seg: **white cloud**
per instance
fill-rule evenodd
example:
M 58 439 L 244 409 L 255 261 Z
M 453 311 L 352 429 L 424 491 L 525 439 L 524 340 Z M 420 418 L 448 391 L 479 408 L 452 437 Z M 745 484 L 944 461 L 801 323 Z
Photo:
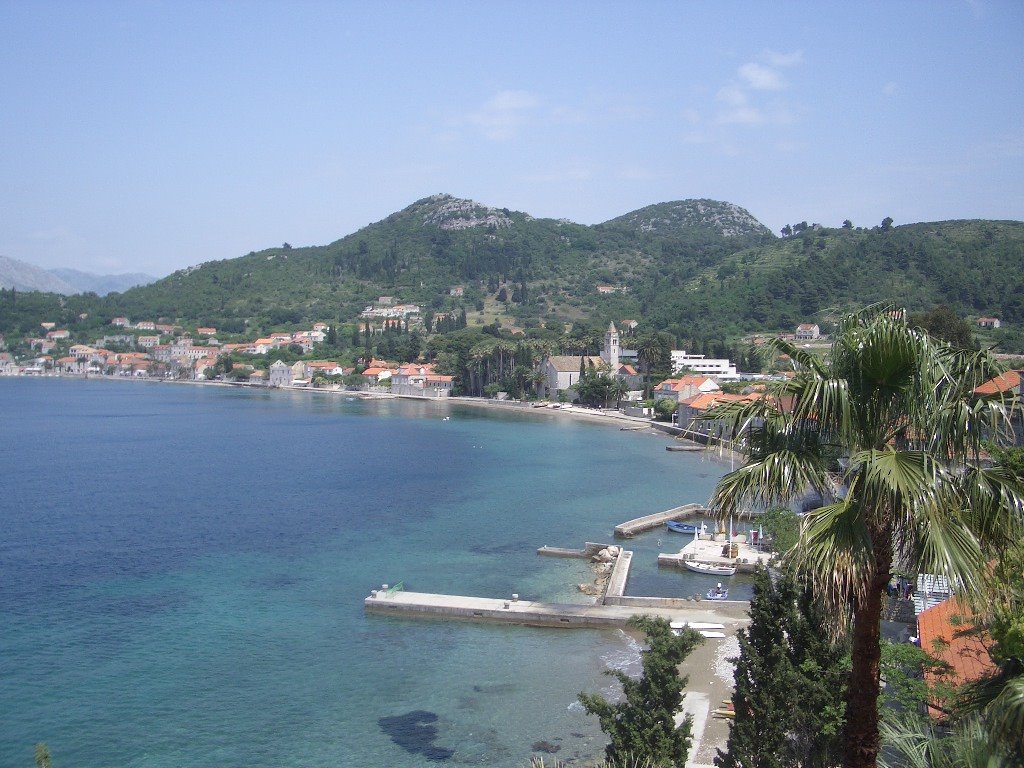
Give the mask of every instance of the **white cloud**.
M 501 91 L 485 103 L 484 109 L 495 112 L 504 112 L 534 109 L 539 103 L 539 99 L 528 91 L 518 91 Z
M 528 123 L 540 105 L 540 99 L 529 91 L 515 90 L 506 90 L 496 94 L 489 99 L 477 110 L 466 116 L 465 120 L 480 130 L 487 139 L 494 141 L 505 141 L 514 137 L 522 127 Z
M 716 99 L 721 102 L 734 106 L 742 106 L 748 104 L 748 97 L 740 87 L 734 84 L 730 84 L 721 88 L 716 95 Z
M 747 105 L 741 105 L 728 110 L 720 114 L 717 119 L 717 123 L 729 125 L 744 125 L 751 126 L 764 124 L 767 120 L 765 114 L 758 108 Z
M 771 66 L 783 68 L 793 66 L 803 62 L 803 52 L 799 50 L 787 53 L 776 52 L 769 49 L 765 51 L 762 57 Z
M 764 65 L 754 62 L 750 62 L 739 66 L 738 74 L 748 87 L 755 90 L 782 90 L 788 86 L 778 71 Z
M 748 61 L 737 68 L 735 78 L 724 85 L 716 93 L 716 101 L 723 105 L 715 118 L 715 122 L 720 125 L 754 126 L 769 125 L 787 125 L 796 122 L 795 113 L 784 103 L 777 100 L 765 102 L 767 93 L 786 90 L 790 86 L 780 70 L 803 63 L 803 51 L 782 52 L 766 50 L 754 61 Z
M 760 126 L 758 125 L 790 125 L 796 122 L 796 116 L 782 104 L 772 104 L 762 107 L 747 104 L 733 107 L 719 114 L 716 121 L 720 124 L 727 125 Z

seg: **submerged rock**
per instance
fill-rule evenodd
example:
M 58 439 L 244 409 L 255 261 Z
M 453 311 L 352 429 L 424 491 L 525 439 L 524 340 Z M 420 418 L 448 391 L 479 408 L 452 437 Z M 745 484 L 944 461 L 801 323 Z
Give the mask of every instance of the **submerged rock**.
M 530 748 L 535 752 L 543 752 L 551 754 L 557 753 L 561 749 L 561 745 L 554 744 L 545 740 L 541 740 L 533 743 Z
M 416 710 L 401 715 L 379 718 L 378 723 L 382 730 L 390 737 L 393 742 L 412 754 L 419 754 L 431 761 L 443 761 L 451 758 L 455 751 L 434 745 L 439 730 L 433 724 L 439 719 L 435 712 Z

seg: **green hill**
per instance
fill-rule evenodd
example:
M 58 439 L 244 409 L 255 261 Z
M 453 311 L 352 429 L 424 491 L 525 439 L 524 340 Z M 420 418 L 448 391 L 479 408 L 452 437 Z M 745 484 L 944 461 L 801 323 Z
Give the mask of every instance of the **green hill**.
M 828 321 L 836 312 L 877 301 L 892 301 L 914 312 L 945 302 L 962 316 L 995 315 L 1009 327 L 1000 338 L 1011 339 L 1024 321 L 1024 223 L 1011 221 L 952 221 L 870 229 L 806 227 L 793 236 L 778 238 L 740 206 L 711 200 L 687 200 L 651 205 L 594 226 L 537 217 L 446 195 L 434 195 L 327 245 L 301 247 L 283 246 L 183 269 L 155 283 L 102 298 L 88 296 L 60 303 L 43 295 L 24 297 L 16 311 L 0 296 L 0 334 L 29 333 L 31 325 L 76 310 L 99 320 L 122 314 L 134 319 L 160 317 L 247 334 L 319 320 L 351 320 L 376 297 L 388 294 L 429 309 L 466 309 L 471 323 L 501 321 L 522 326 L 553 321 L 598 324 L 634 317 L 650 329 L 671 331 L 686 348 L 760 329 L 788 329 L 803 320 Z M 463 286 L 461 298 L 448 295 L 454 286 Z

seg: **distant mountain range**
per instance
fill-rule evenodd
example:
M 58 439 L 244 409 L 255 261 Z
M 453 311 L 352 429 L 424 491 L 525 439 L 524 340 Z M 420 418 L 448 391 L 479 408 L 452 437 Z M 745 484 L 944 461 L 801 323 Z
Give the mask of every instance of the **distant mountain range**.
M 140 273 L 131 273 L 112 275 L 100 275 L 72 269 L 55 269 L 47 270 L 22 261 L 0 256 L 0 288 L 14 288 L 21 291 L 37 291 L 69 295 L 92 292 L 102 296 L 155 282 L 158 278 Z

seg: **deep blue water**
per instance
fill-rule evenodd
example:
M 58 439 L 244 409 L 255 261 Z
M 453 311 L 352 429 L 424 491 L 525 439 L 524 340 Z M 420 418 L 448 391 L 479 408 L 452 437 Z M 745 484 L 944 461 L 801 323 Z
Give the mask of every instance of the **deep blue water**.
M 232 767 L 477 765 L 516 768 L 527 766 L 533 741 L 561 744 L 558 759 L 599 752 L 604 742 L 595 723 L 574 704 L 578 690 L 611 689 L 602 669 L 635 661 L 636 646 L 621 633 L 513 628 L 364 616 L 361 600 L 377 585 L 402 580 L 409 590 L 579 601 L 574 584 L 592 578 L 586 563 L 535 556 L 539 545 L 581 546 L 584 540 L 609 541 L 613 525 L 631 517 L 706 498 L 724 467 L 697 456 L 664 451 L 665 440 L 542 413 L 509 414 L 445 403 L 354 401 L 339 396 L 126 382 L 0 379 L 0 532 L 0 767 L 31 765 L 34 743 L 47 742 L 57 766 L 166 768 L 182 766 Z M 635 539 L 630 594 L 690 594 L 705 587 L 700 576 L 657 571 L 655 553 L 679 549 L 680 541 L 659 531 Z

